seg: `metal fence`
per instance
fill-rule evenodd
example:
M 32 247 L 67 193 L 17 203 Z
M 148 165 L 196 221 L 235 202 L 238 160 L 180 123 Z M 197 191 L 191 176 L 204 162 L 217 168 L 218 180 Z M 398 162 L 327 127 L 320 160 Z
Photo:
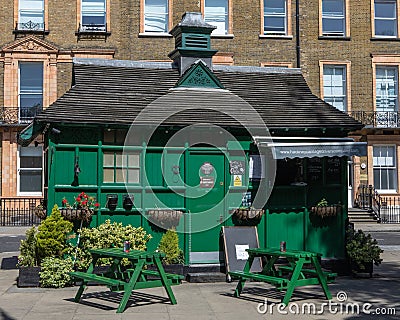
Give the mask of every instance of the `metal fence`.
M 376 191 L 372 185 L 360 185 L 357 192 L 356 203 L 358 207 L 368 211 L 372 213 L 376 216 L 378 222 L 383 223 L 400 223 L 400 197 L 384 197 L 379 194 L 377 190 Z
M 37 225 L 42 221 L 35 213 L 35 208 L 40 205 L 43 205 L 43 198 L 0 198 L 0 226 L 28 226 Z

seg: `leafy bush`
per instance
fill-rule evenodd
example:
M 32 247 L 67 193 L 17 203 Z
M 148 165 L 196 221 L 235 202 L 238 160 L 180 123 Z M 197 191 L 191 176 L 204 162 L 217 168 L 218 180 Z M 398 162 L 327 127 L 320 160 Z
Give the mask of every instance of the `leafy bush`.
M 51 215 L 41 222 L 38 228 L 39 232 L 37 234 L 37 247 L 38 263 L 40 264 L 42 259 L 49 257 L 62 257 L 68 247 L 66 243 L 67 234 L 71 232 L 73 227 L 73 223 L 68 221 L 64 220 L 57 205 L 55 205 L 52 210 Z
M 42 260 L 41 269 L 39 274 L 40 278 L 40 283 L 41 287 L 61 288 L 72 284 L 72 280 L 68 272 L 73 272 L 73 262 L 70 258 L 64 259 L 53 257 L 47 257 Z
M 79 247 L 73 250 L 76 250 L 77 264 L 78 269 L 86 269 L 89 265 L 91 261 L 91 256 L 89 252 L 90 249 L 94 249 L 114 247 L 123 247 L 123 242 L 127 240 L 130 242 L 130 248 L 137 250 L 146 250 L 146 246 L 151 237 L 142 227 L 136 228 L 130 225 L 124 226 L 120 223 L 115 222 L 111 224 L 110 220 L 106 220 L 106 222 L 95 228 L 83 228 L 78 231 L 80 234 L 80 238 Z M 100 259 L 96 264 L 101 265 L 110 264 L 111 260 L 109 259 Z
M 33 226 L 33 227 L 27 230 L 26 233 L 26 238 L 23 240 L 21 240 L 20 247 L 20 254 L 18 257 L 18 267 L 24 266 L 25 267 L 37 266 L 38 265 L 37 242 L 37 230 L 35 226 Z
M 166 264 L 173 264 L 184 263 L 183 251 L 179 248 L 179 240 L 178 235 L 176 231 L 172 229 L 173 230 L 168 230 L 162 237 L 159 244 L 158 249 L 158 250 L 166 255 L 163 261 Z
M 66 240 L 67 234 L 71 232 L 74 224 L 63 219 L 57 206 L 54 206 L 51 215 L 41 222 L 38 228 L 33 227 L 26 232 L 26 240 L 21 240 L 20 249 L 20 254 L 18 258 L 18 266 L 39 266 L 44 258 L 49 257 L 57 257 L 62 258 L 63 255 L 68 247 Z
M 376 239 L 373 239 L 370 234 L 366 234 L 361 230 L 356 231 L 350 228 L 347 232 L 347 237 L 346 248 L 348 256 L 353 263 L 361 270 L 366 270 L 366 264 L 373 262 L 375 265 L 379 265 L 382 261 L 380 255 L 383 251 L 379 246 Z

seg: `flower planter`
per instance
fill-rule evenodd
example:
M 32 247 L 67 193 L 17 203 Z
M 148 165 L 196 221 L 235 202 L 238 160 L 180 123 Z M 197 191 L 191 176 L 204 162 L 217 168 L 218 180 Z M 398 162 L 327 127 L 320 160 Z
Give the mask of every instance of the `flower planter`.
M 84 220 L 82 221 L 89 222 L 93 214 L 93 210 L 85 208 L 83 209 L 64 208 L 60 208 L 60 212 L 63 218 L 69 221 Z
M 264 209 L 234 209 L 236 210 L 231 210 L 230 213 L 238 219 L 241 220 L 255 220 L 262 219 L 260 218 L 264 215 L 265 211 Z
M 41 269 L 40 267 L 19 267 L 19 274 L 17 282 L 17 286 L 20 287 L 39 287 L 40 285 L 40 280 L 39 273 Z
M 336 216 L 341 213 L 341 205 L 331 205 L 329 206 L 316 206 L 311 208 L 311 213 L 318 216 L 322 218 L 328 217 L 332 217 Z
M 149 218 L 150 222 L 166 229 L 170 229 L 174 227 L 178 226 L 181 217 L 182 217 L 183 213 L 182 211 L 176 210 L 149 210 L 147 211 L 147 215 Z

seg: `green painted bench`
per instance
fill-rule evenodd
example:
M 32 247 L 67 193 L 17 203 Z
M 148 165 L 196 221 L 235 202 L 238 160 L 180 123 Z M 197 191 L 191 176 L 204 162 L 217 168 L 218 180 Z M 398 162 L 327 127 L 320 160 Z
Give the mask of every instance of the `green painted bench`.
M 253 273 L 241 271 L 233 271 L 228 273 L 234 278 L 245 279 L 258 280 L 256 281 L 266 282 L 274 285 L 279 289 L 284 289 L 286 288 L 289 281 L 289 280 L 284 278 L 272 276 L 270 276 L 258 273 Z
M 337 277 L 337 273 L 336 273 L 324 271 L 322 273 L 323 275 L 326 279 L 328 283 L 330 283 L 334 282 L 335 278 Z M 278 269 L 279 270 L 286 272 L 292 272 L 294 271 L 294 267 L 288 266 L 279 266 Z M 313 269 L 304 269 L 304 268 L 300 271 L 304 274 L 317 275 L 317 271 Z

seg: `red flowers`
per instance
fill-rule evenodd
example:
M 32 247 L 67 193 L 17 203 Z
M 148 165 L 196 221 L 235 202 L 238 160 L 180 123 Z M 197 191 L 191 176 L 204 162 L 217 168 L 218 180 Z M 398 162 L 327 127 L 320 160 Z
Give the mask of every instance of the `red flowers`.
M 75 201 L 72 206 L 71 206 L 65 198 L 63 198 L 62 203 L 63 207 L 71 208 L 76 209 L 98 209 L 100 205 L 101 204 L 97 203 L 95 197 L 89 196 L 84 192 L 81 192 L 75 199 Z

